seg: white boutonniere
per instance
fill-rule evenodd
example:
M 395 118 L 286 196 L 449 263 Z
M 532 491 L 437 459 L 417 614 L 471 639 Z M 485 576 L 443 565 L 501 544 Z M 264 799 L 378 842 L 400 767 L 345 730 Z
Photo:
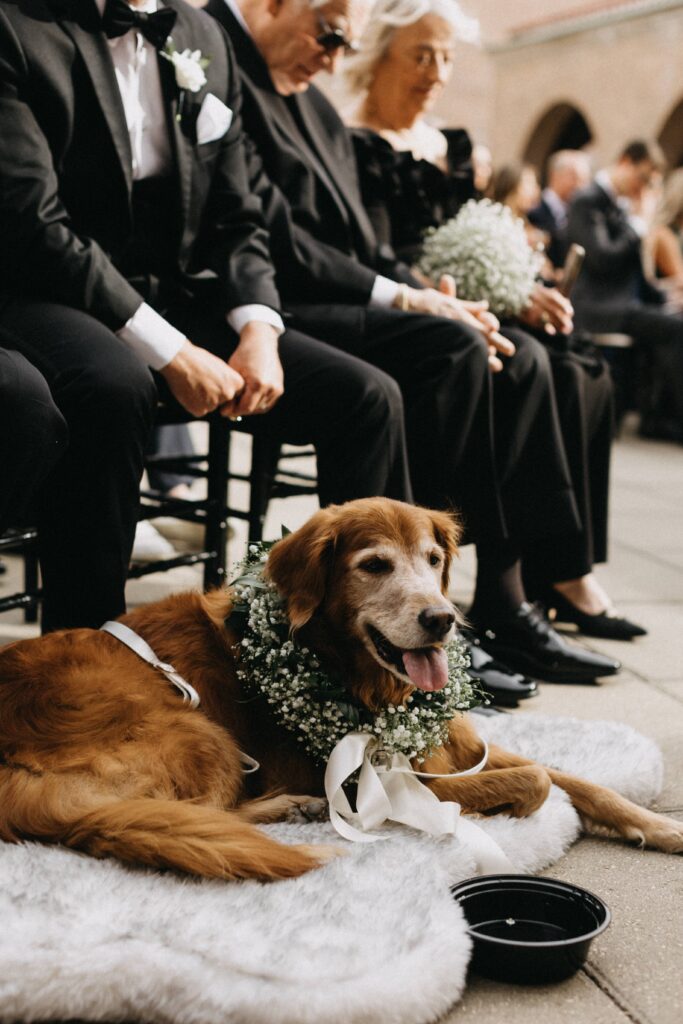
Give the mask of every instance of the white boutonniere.
M 176 82 L 179 89 L 184 91 L 197 92 L 206 84 L 207 80 L 204 70 L 210 62 L 210 58 L 202 56 L 201 51 L 186 49 L 182 51 L 177 50 L 170 36 L 160 54 L 166 59 L 170 61 L 174 67 Z

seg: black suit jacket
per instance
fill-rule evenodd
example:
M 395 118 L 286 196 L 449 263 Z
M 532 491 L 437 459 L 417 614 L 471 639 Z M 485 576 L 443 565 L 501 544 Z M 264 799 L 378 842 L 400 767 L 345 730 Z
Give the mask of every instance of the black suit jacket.
M 115 267 L 131 236 L 131 156 L 127 126 L 106 38 L 99 30 L 100 18 L 93 0 L 0 0 L 0 303 L 15 294 L 67 304 L 88 312 L 116 331 L 133 315 L 143 299 Z M 174 159 L 177 196 L 175 241 L 171 262 L 180 282 L 191 290 L 195 281 L 214 278 L 221 284 L 225 309 L 251 302 L 280 307 L 259 200 L 250 195 L 241 134 L 239 78 L 227 38 L 214 20 L 179 0 L 167 0 L 178 13 L 172 36 L 177 50 L 198 49 L 211 60 L 205 70 L 208 83 L 197 93 L 185 92 L 181 112 L 174 70 L 169 61 L 159 59 L 167 120 Z M 198 145 L 195 125 L 201 103 L 212 92 L 234 112 L 228 132 L 218 140 Z
M 567 240 L 567 230 L 566 225 L 560 225 L 551 206 L 543 198 L 538 205 L 527 214 L 530 223 L 548 235 L 550 240 L 546 250 L 547 255 L 554 267 L 561 268 L 564 264 L 569 246 Z
M 608 314 L 642 302 L 662 303 L 662 294 L 645 280 L 641 259 L 641 238 L 629 223 L 626 212 L 594 181 L 589 187 L 575 194 L 570 205 L 567 232 L 568 242 L 581 244 L 587 250 L 584 264 L 572 294 L 578 322 L 591 329 L 601 329 L 600 313 Z M 605 320 L 604 328 L 609 329 L 611 321 Z
M 291 212 L 293 251 L 291 261 L 278 260 L 278 283 L 283 296 L 299 302 L 367 303 L 377 274 L 419 286 L 405 265 L 399 263 L 390 247 L 379 245 L 361 199 L 351 138 L 334 108 L 313 85 L 304 93 L 285 98 L 276 92 L 267 67 L 258 50 L 222 0 L 209 0 L 206 9 L 227 29 L 242 73 L 243 111 L 244 126 L 257 151 L 266 177 L 285 195 Z

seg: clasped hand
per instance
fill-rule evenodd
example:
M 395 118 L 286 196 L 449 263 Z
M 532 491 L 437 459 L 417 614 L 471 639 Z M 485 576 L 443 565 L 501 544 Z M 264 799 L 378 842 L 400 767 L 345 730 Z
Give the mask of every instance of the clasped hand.
M 231 418 L 269 411 L 284 391 L 283 372 L 278 353 L 278 332 L 270 325 L 258 322 L 249 322 L 242 331 L 238 345 L 228 362 L 187 340 L 173 359 L 161 372 L 178 402 L 193 415 L 201 417 L 217 410 L 224 416 Z
M 484 301 L 473 302 L 461 300 L 456 297 L 455 280 L 449 275 L 443 275 L 437 288 L 414 289 L 409 288 L 407 292 L 409 307 L 411 311 L 446 317 L 468 324 L 483 335 L 487 343 L 489 356 L 489 365 L 494 372 L 502 371 L 503 365 L 498 355 L 511 356 L 515 353 L 514 344 L 500 334 L 498 319 L 488 310 L 488 303 Z
M 532 327 L 540 328 L 549 335 L 553 336 L 557 334 L 570 335 L 573 329 L 573 308 L 571 302 L 555 288 L 549 288 L 539 282 L 534 285 L 527 308 L 520 315 L 520 320 Z

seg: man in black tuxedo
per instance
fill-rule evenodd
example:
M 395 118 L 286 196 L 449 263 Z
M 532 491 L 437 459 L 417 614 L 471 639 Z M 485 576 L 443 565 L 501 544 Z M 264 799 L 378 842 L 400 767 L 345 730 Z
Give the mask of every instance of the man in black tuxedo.
M 261 160 L 252 176 L 253 189 L 264 179 L 287 196 L 294 244 L 287 260 L 275 258 L 278 284 L 296 325 L 388 372 L 397 382 L 403 395 L 412 481 L 417 501 L 428 505 L 463 509 L 469 539 L 478 542 L 478 581 L 472 617 L 495 628 L 515 658 L 517 644 L 530 657 L 518 659 L 542 677 L 579 678 L 615 670 L 615 663 L 586 663 L 536 619 L 524 599 L 518 556 L 520 538 L 575 531 L 577 520 L 560 434 L 547 354 L 534 338 L 512 332 L 519 349 L 504 370 L 500 357 L 510 357 L 515 350 L 480 304 L 458 302 L 444 280 L 438 289 L 423 286 L 389 249 L 379 246 L 360 197 L 351 141 L 336 111 L 310 81 L 321 69 L 331 70 L 362 27 L 370 6 L 366 0 L 209 0 L 205 8 L 227 28 L 242 72 L 245 128 Z M 495 373 L 495 426 L 489 360 Z
M 683 317 L 664 309 L 665 295 L 647 280 L 643 271 L 642 245 L 654 215 L 654 195 L 650 186 L 661 170 L 661 158 L 657 147 L 641 141 L 626 145 L 615 164 L 597 174 L 591 186 L 575 195 L 570 206 L 566 240 L 581 244 L 586 250 L 585 262 L 572 295 L 578 326 L 590 331 L 624 333 L 634 337 L 646 362 L 651 363 L 654 394 L 646 398 L 648 416 L 640 428 L 645 434 L 683 441 Z
M 39 520 L 44 593 L 43 628 L 96 625 L 125 611 L 124 586 L 135 525 L 143 457 L 158 396 L 150 368 L 157 372 L 160 392 L 195 416 L 217 410 L 230 417 L 246 416 L 248 430 L 268 429 L 283 440 L 313 442 L 318 450 L 320 498 L 326 502 L 382 493 L 410 500 L 401 399 L 397 386 L 385 373 L 297 331 L 284 331 L 259 201 L 249 195 L 241 138 L 239 80 L 226 37 L 215 21 L 177 0 L 157 9 L 156 0 L 145 0 L 134 9 L 117 0 L 0 0 L 0 327 L 10 331 L 23 376 L 55 412 L 54 445 L 66 448 L 43 486 Z M 25 435 L 0 448 L 0 481 L 9 480 L 32 443 Z
M 555 268 L 560 269 L 564 265 L 568 249 L 567 230 L 569 204 L 574 193 L 588 185 L 590 181 L 590 164 L 587 154 L 579 150 L 561 150 L 552 154 L 548 163 L 547 184 L 543 190 L 539 204 L 528 213 L 528 219 L 535 226 L 548 235 L 549 243 L 546 248 L 546 254 Z

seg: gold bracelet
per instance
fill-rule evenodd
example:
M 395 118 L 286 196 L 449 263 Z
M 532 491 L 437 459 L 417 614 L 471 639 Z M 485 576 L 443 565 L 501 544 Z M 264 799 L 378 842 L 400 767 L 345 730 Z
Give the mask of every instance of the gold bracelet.
M 397 295 L 398 301 L 398 308 L 402 311 L 409 311 L 410 307 L 409 290 L 407 284 L 401 283 L 399 287 Z

